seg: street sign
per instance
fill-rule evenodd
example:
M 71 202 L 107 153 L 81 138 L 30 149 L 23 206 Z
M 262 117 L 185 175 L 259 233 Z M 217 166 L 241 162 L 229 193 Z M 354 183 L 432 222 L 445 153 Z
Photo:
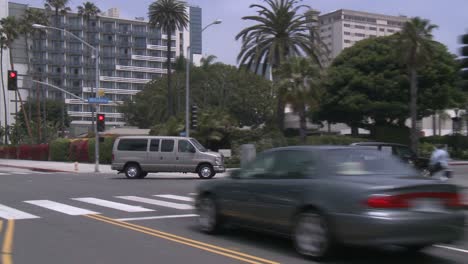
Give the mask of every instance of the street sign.
M 86 101 L 88 101 L 88 103 L 95 104 L 105 104 L 109 103 L 109 99 L 107 98 L 90 98 Z

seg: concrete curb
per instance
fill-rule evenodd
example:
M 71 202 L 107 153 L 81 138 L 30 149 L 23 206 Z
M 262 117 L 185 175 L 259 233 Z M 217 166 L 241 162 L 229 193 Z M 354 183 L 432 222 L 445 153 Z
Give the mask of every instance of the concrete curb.
M 32 171 L 45 172 L 54 172 L 71 173 L 75 173 L 77 172 L 71 171 L 60 170 L 54 169 L 49 169 L 33 167 L 22 166 L 12 165 L 0 164 L 0 167 L 7 167 L 23 169 L 27 169 Z

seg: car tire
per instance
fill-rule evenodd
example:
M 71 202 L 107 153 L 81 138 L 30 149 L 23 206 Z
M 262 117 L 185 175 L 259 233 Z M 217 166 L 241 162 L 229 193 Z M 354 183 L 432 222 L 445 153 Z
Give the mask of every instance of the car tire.
M 209 164 L 203 164 L 199 166 L 198 170 L 198 174 L 201 179 L 209 179 L 213 177 L 214 177 L 215 173 L 213 167 Z
M 330 231 L 327 221 L 323 215 L 316 211 L 310 211 L 301 212 L 297 217 L 293 232 L 293 238 L 296 251 L 303 256 L 316 260 L 322 260 L 330 256 L 332 251 L 333 245 L 332 237 Z
M 142 171 L 139 165 L 135 163 L 129 163 L 131 164 L 127 164 L 124 171 L 127 178 L 132 179 L 136 179 L 141 178 Z
M 218 206 L 213 196 L 209 195 L 204 195 L 206 196 L 201 197 L 199 203 L 197 207 L 197 212 L 198 216 L 197 220 L 199 228 L 202 232 L 209 234 L 215 234 L 219 232 L 221 228 L 222 223 L 221 222 L 221 218 L 219 212 Z

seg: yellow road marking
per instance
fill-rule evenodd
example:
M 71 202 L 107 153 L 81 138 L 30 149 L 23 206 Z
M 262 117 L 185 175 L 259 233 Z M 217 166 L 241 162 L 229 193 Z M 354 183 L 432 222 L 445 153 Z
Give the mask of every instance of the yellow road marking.
M 105 217 L 101 215 L 85 215 L 88 217 L 101 221 L 133 230 L 143 233 L 175 242 L 197 248 L 217 254 L 243 261 L 244 262 L 254 264 L 279 264 L 279 263 L 260 258 L 250 255 L 235 251 L 190 239 L 178 236 L 146 227 L 142 226 L 119 221 L 111 218 Z
M 7 227 L 5 233 L 2 250 L 2 263 L 5 264 L 12 264 L 12 257 L 11 259 L 12 248 L 14 233 L 14 229 L 15 225 L 14 220 L 8 220 Z

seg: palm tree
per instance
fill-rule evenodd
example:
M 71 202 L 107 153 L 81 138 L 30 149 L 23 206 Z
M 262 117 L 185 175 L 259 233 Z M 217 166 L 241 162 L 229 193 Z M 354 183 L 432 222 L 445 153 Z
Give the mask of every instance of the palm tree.
M 8 117 L 7 110 L 6 89 L 4 82 L 3 75 L 3 70 L 4 69 L 0 70 L 0 77 L 2 85 L 2 89 L 4 104 L 4 127 L 5 131 L 4 136 L 4 144 L 8 144 L 8 134 L 6 130 L 8 125 L 7 120 Z M 0 65 L 3 65 L 3 52 L 5 48 L 6 50 L 6 42 L 7 40 L 3 28 L 0 28 Z
M 307 135 L 307 110 L 317 110 L 323 93 L 320 82 L 322 78 L 320 67 L 317 62 L 309 58 L 297 57 L 293 57 L 281 65 L 277 72 L 280 78 L 279 83 L 280 93 L 287 103 L 291 104 L 293 109 L 299 116 L 299 126 L 300 136 L 303 143 L 306 143 Z
M 177 0 L 158 0 L 150 5 L 148 13 L 149 17 L 149 25 L 152 27 L 156 27 L 160 28 L 166 33 L 168 38 L 167 43 L 167 60 L 166 65 L 168 77 L 167 80 L 167 90 L 168 112 L 169 116 L 174 116 L 174 104 L 172 96 L 171 79 L 172 72 L 171 61 L 171 52 L 172 34 L 177 29 L 182 29 L 187 27 L 189 22 L 188 15 L 186 11 L 186 6 L 185 2 Z
M 298 5 L 299 0 L 264 0 L 268 6 L 253 4 L 249 8 L 257 8 L 257 16 L 246 16 L 241 19 L 248 20 L 258 23 L 244 29 L 236 35 L 236 40 L 242 39 L 242 48 L 237 58 L 240 65 L 248 69 L 255 67 L 255 73 L 262 65 L 262 73 L 266 75 L 269 66 L 274 74 L 278 67 L 290 57 L 306 54 L 312 54 L 312 43 L 310 39 L 309 29 L 307 25 L 309 21 L 304 14 L 298 14 L 299 10 L 307 6 L 302 5 Z M 284 126 L 284 112 L 285 104 L 283 98 L 278 97 L 277 110 L 277 117 L 278 127 L 282 130 Z M 275 83 L 275 77 L 273 74 L 273 80 Z
M 85 22 L 85 23 L 88 27 L 89 21 L 91 18 L 97 18 L 99 13 L 101 13 L 101 11 L 94 3 L 90 2 L 86 2 L 81 6 L 79 6 L 77 7 L 78 11 L 78 15 L 82 17 Z
M 410 136 L 411 140 L 411 149 L 417 153 L 418 147 L 419 134 L 416 126 L 418 117 L 417 108 L 418 87 L 417 72 L 420 67 L 430 58 L 432 51 L 433 44 L 432 37 L 433 39 L 432 31 L 438 27 L 436 25 L 430 24 L 429 20 L 418 18 L 420 17 L 415 17 L 405 23 L 402 30 L 399 34 L 399 46 L 398 48 L 403 62 L 406 66 L 410 80 L 410 106 L 411 128 Z
M 56 27 L 60 27 L 59 23 L 60 19 L 59 15 L 66 15 L 68 11 L 69 13 L 71 10 L 71 8 L 67 6 L 69 2 L 69 0 L 45 0 L 45 4 L 44 5 L 46 10 L 49 11 L 54 11 L 55 17 L 55 25 Z
M 3 42 L 4 48 L 9 48 L 10 62 L 11 70 L 14 70 L 13 56 L 12 51 L 13 42 L 19 38 L 20 32 L 19 27 L 20 29 L 20 21 L 17 21 L 15 17 L 11 16 L 6 17 L 0 20 L 0 24 L 2 28 L 5 39 Z M 26 111 L 22 111 L 24 115 L 25 122 L 28 134 L 31 140 L 33 139 L 29 121 Z M 18 88 L 16 94 L 20 102 L 20 105 L 23 110 L 24 103 Z

